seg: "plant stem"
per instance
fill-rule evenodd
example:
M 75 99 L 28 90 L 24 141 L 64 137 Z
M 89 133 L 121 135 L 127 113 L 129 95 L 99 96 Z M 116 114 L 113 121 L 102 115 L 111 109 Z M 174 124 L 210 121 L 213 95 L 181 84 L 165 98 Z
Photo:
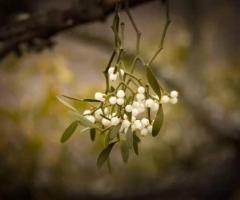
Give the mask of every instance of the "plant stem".
M 109 80 L 108 71 L 116 55 L 116 50 L 113 50 L 112 54 L 106 68 L 105 67 L 105 71 L 103 72 L 105 77 L 106 83 L 106 88 L 105 93 L 107 94 L 109 91 Z
M 125 12 L 126 11 L 127 16 L 128 16 L 131 23 L 136 33 L 137 38 L 136 45 L 136 54 L 138 55 L 140 51 L 140 45 L 141 37 L 141 33 L 138 28 L 129 10 L 128 3 L 126 6 Z
M 159 54 L 163 49 L 164 42 L 167 31 L 169 26 L 171 22 L 169 14 L 169 0 L 166 0 L 166 20 L 162 35 L 159 48 L 157 50 L 154 54 L 150 60 L 147 64 L 147 66 L 151 65 Z

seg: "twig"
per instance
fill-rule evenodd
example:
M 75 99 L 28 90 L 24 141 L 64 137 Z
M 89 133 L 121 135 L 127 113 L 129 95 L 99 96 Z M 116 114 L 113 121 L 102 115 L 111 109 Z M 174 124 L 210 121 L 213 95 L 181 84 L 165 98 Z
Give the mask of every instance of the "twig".
M 171 22 L 169 14 L 169 0 L 166 0 L 166 22 L 163 30 L 162 37 L 160 43 L 160 45 L 157 51 L 155 52 L 153 56 L 147 64 L 147 66 L 151 65 L 159 54 L 163 49 L 164 42 L 167 31 L 169 26 Z
M 30 13 L 30 17 L 27 19 L 15 21 L 10 21 L 0 27 L 0 58 L 1 58 L 7 55 L 11 52 L 15 52 L 21 54 L 24 50 L 21 48 L 23 43 L 23 45 L 27 46 L 27 50 L 31 51 L 32 50 L 37 51 L 41 50 L 45 48 L 49 48 L 53 46 L 52 37 L 59 33 L 76 26 L 96 21 L 103 21 L 107 16 L 113 12 L 116 4 L 116 2 L 123 2 L 126 0 L 102 0 L 101 2 L 93 0 L 89 1 L 83 0 L 79 0 L 77 6 L 75 5 L 76 1 L 70 0 L 69 1 L 70 6 L 65 9 L 54 9 L 45 4 L 49 1 L 42 2 L 41 6 L 46 9 L 38 8 L 40 9 L 33 13 Z M 135 6 L 152 1 L 153 0 L 129 0 L 129 7 Z
M 129 18 L 132 25 L 136 33 L 137 40 L 136 43 L 136 53 L 138 56 L 140 49 L 141 33 L 138 28 L 129 10 L 128 2 L 127 4 L 126 2 L 126 7 L 125 9 L 126 13 Z

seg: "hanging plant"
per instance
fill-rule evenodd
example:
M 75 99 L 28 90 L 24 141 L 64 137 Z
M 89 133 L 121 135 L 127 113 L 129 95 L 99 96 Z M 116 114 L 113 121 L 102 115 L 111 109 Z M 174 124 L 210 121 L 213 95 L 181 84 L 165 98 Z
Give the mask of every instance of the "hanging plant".
M 113 21 L 112 29 L 114 34 L 114 49 L 109 62 L 106 67 L 104 74 L 106 81 L 106 87 L 105 92 L 96 92 L 93 99 L 78 99 L 66 96 L 62 96 L 58 97 L 59 101 L 72 110 L 76 115 L 76 120 L 70 124 L 64 132 L 61 138 L 61 142 L 66 142 L 76 130 L 79 125 L 85 127 L 81 132 L 88 131 L 93 142 L 97 134 L 104 136 L 105 143 L 105 147 L 100 153 L 97 160 L 97 166 L 100 167 L 107 161 L 114 146 L 118 143 L 120 144 L 120 149 L 123 161 L 127 162 L 129 157 L 129 153 L 132 149 L 138 156 L 138 146 L 140 142 L 140 138 L 150 134 L 155 137 L 160 132 L 163 122 L 163 109 L 162 104 L 167 103 L 177 104 L 178 98 L 178 91 L 172 91 L 169 93 L 162 88 L 151 68 L 151 65 L 162 49 L 167 29 L 170 23 L 169 14 L 169 5 L 166 0 L 166 22 L 158 50 L 154 54 L 148 63 L 140 56 L 140 43 L 141 35 L 126 4 L 125 11 L 129 18 L 137 36 L 136 49 L 136 55 L 131 63 L 130 70 L 126 70 L 123 57 L 125 52 L 123 47 L 124 35 L 124 23 L 120 21 L 119 12 L 119 5 L 116 6 L 115 15 Z M 63 98 L 92 103 L 90 108 L 80 113 L 76 108 L 63 99 Z M 145 82 L 134 74 L 135 68 L 138 61 L 145 67 L 146 71 L 147 82 Z

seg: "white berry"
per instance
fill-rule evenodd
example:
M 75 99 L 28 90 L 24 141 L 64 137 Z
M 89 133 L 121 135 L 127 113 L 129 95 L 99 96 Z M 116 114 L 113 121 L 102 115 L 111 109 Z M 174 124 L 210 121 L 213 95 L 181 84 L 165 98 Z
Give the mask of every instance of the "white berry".
M 142 117 L 141 122 L 143 126 L 148 126 L 149 124 L 149 120 L 147 118 L 143 118 Z
M 178 99 L 176 98 L 171 98 L 170 101 L 171 104 L 176 104 L 178 101 Z
M 140 120 L 136 120 L 135 122 L 134 120 L 134 124 L 137 130 L 138 128 L 139 130 L 142 129 L 142 124 Z
M 154 94 L 154 99 L 155 97 L 158 101 L 159 100 L 159 96 L 155 95 Z
M 83 115 L 87 115 L 91 114 L 91 111 L 89 110 L 85 110 L 83 113 Z
M 138 93 L 144 94 L 145 90 L 146 89 L 142 86 L 141 86 L 139 87 L 138 88 Z
M 132 106 L 131 105 L 127 105 L 125 108 L 126 112 L 132 112 Z
M 98 120 L 102 119 L 102 116 L 101 115 L 103 114 L 101 109 L 97 109 L 99 110 L 96 110 L 94 114 L 96 119 Z
M 134 108 L 138 108 L 140 105 L 140 103 L 135 101 L 134 101 L 132 105 Z
M 153 106 L 154 102 L 153 100 L 149 98 L 150 99 L 147 99 L 145 103 L 146 107 L 150 107 L 149 108 Z
M 105 126 L 110 126 L 111 124 L 111 122 L 107 119 L 103 118 L 102 120 L 102 124 Z
M 170 92 L 170 96 L 173 98 L 179 97 L 178 96 L 178 92 L 174 90 Z
M 100 101 L 104 101 L 105 99 L 104 98 L 104 94 L 100 92 L 96 92 L 95 95 L 95 99 Z
M 95 123 L 95 121 L 96 121 L 94 116 L 90 115 L 86 116 L 86 118 L 87 119 L 93 123 Z
M 122 90 L 118 90 L 117 93 L 117 97 L 119 98 L 123 98 L 125 96 L 125 92 Z
M 118 106 L 119 105 L 123 105 L 124 103 L 124 99 L 122 98 L 118 98 L 117 101 Z
M 115 67 L 110 67 L 108 71 L 109 75 L 114 73 Z
M 107 107 L 105 108 L 104 109 L 104 113 L 107 114 L 108 114 L 109 110 Z
M 120 120 L 118 117 L 114 117 L 112 118 L 111 119 L 111 125 L 115 126 L 119 124 Z
M 122 121 L 122 128 L 124 128 L 124 129 L 129 127 L 130 126 L 130 122 L 126 119 Z
M 140 133 L 142 136 L 146 136 L 148 133 L 148 129 L 147 128 L 143 128 Z
M 120 69 L 120 73 L 122 77 L 123 77 L 125 73 L 123 69 Z
M 132 111 L 132 116 L 136 116 L 140 113 L 139 112 L 137 108 L 133 108 Z
M 131 120 L 132 122 L 136 121 L 136 117 L 134 116 L 133 115 Z
M 141 101 L 145 99 L 145 95 L 141 93 L 139 93 L 136 95 L 136 99 L 139 101 Z
M 128 119 L 128 117 L 125 113 L 123 116 L 124 119 Z
M 162 95 L 161 102 L 164 103 L 168 103 L 170 99 L 169 96 L 165 95 L 163 97 Z
M 132 131 L 135 131 L 136 129 L 136 128 L 135 124 L 132 124 L 131 127 Z
M 109 77 L 110 81 L 116 81 L 117 77 L 117 73 L 115 74 L 110 74 Z
M 159 108 L 159 104 L 156 102 L 154 102 L 153 106 L 150 108 L 154 111 L 157 111 Z
M 152 133 L 152 125 L 148 125 L 147 129 L 149 133 Z
M 113 105 L 117 103 L 117 98 L 114 96 L 113 96 L 109 98 L 109 102 L 112 106 Z

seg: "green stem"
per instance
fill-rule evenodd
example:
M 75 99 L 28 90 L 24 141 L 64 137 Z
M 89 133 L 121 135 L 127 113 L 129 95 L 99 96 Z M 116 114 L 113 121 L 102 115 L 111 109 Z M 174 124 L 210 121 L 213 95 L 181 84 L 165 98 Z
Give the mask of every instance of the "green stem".
M 143 85 L 141 79 L 139 79 L 135 76 L 134 75 L 127 72 L 124 73 L 129 76 L 137 81 L 139 81 L 137 82 L 141 85 Z
M 115 49 L 112 53 L 112 54 L 106 68 L 105 67 L 105 71 L 103 72 L 105 77 L 106 83 L 106 88 L 105 93 L 107 94 L 109 91 L 110 83 L 109 85 L 109 80 L 108 71 L 116 55 L 116 51 Z
M 159 48 L 158 49 L 154 54 L 150 60 L 147 64 L 147 66 L 151 65 L 156 58 L 163 49 L 164 42 L 167 31 L 169 26 L 171 22 L 169 14 L 169 0 L 166 0 L 166 21 L 163 31 L 161 39 Z
M 126 10 L 125 8 L 126 12 L 127 16 L 128 16 L 131 23 L 135 31 L 137 37 L 136 46 L 136 54 L 138 55 L 140 51 L 140 45 L 141 37 L 141 33 L 138 28 L 129 10 L 128 5 L 126 5 Z
M 99 115 L 106 119 L 110 121 L 111 119 L 102 114 Z
M 129 89 L 130 92 L 134 95 L 135 95 L 134 91 L 124 82 L 119 83 L 122 85 L 123 85 L 128 89 Z

